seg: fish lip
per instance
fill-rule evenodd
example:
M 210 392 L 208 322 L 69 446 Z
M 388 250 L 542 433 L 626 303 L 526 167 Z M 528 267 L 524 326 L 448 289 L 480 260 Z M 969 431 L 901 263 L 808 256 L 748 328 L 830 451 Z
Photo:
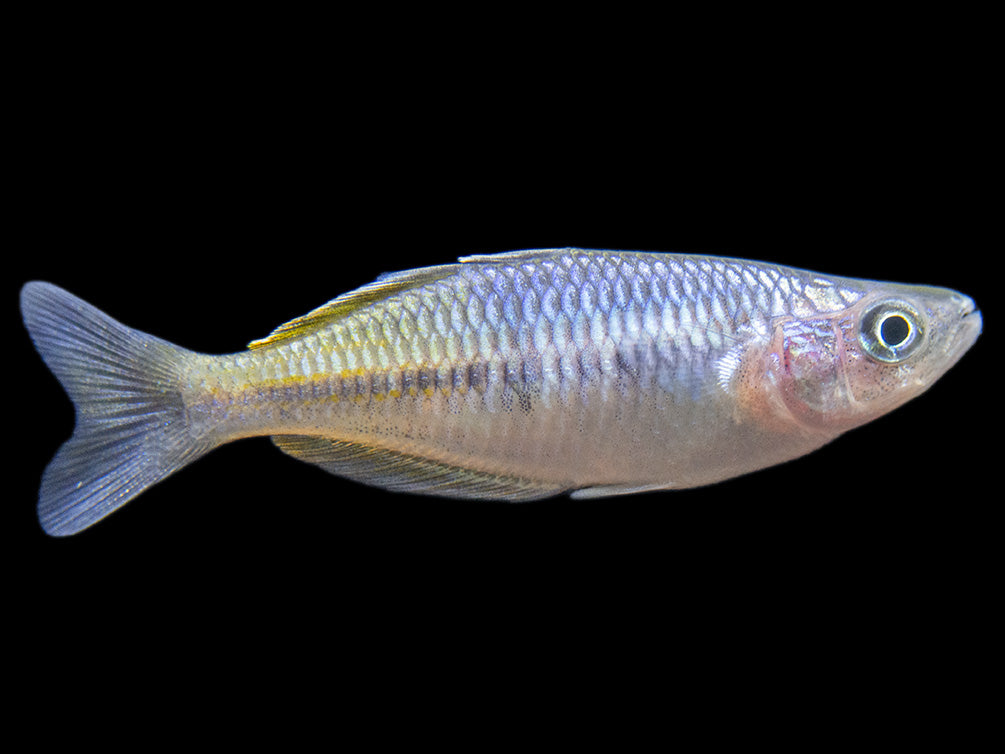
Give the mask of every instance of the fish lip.
M 981 311 L 977 308 L 974 300 L 969 297 L 964 297 L 963 305 L 961 313 L 961 323 L 970 328 L 977 327 L 978 334 L 982 328 L 982 318 Z
M 962 296 L 961 318 L 966 318 L 972 315 L 976 315 L 979 320 L 980 318 L 980 310 L 977 309 L 975 301 L 971 298 L 967 296 Z
M 981 333 L 983 324 L 981 312 L 976 306 L 975 302 L 970 297 L 963 297 L 959 322 L 948 350 L 951 355 L 953 363 L 957 360 L 972 347 Z

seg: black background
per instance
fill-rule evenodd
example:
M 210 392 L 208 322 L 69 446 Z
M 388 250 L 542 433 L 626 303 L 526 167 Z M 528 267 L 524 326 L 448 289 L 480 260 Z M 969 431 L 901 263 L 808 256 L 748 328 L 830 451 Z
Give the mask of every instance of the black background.
M 680 59 L 661 49 L 631 52 L 616 65 L 602 53 L 573 44 L 551 58 L 540 47 L 503 49 L 492 63 L 469 70 L 461 57 L 429 51 L 420 64 L 290 41 L 278 48 L 236 35 L 223 44 L 127 41 L 33 61 L 46 86 L 26 88 L 12 217 L 18 233 L 5 274 L 8 373 L 15 412 L 3 531 L 30 617 L 42 606 L 73 605 L 79 619 L 114 603 L 129 617 L 125 634 L 164 624 L 226 648 L 235 634 L 274 651 L 269 634 L 338 633 L 341 658 L 375 642 L 394 657 L 467 646 L 479 660 L 507 650 L 515 636 L 566 659 L 572 636 L 595 662 L 618 664 L 610 652 L 631 654 L 632 635 L 648 636 L 653 658 L 700 652 L 768 669 L 765 652 L 790 659 L 811 656 L 834 674 L 845 661 L 863 669 L 879 656 L 910 680 L 972 662 L 965 638 L 986 624 L 988 574 L 993 560 L 988 424 L 997 421 L 989 361 L 995 326 L 993 280 L 1001 240 L 988 240 L 981 96 L 920 49 L 910 70 L 878 57 L 860 68 L 839 54 L 804 65 L 767 49 Z M 72 409 L 18 322 L 17 291 L 30 278 L 60 284 L 123 322 L 195 350 L 226 353 L 382 272 L 446 262 L 466 254 L 566 245 L 743 256 L 843 275 L 949 286 L 975 297 L 989 330 L 955 369 L 915 402 L 805 458 L 709 488 L 587 502 L 560 499 L 525 505 L 465 503 L 390 494 L 344 481 L 282 455 L 264 437 L 223 447 L 150 490 L 98 525 L 68 540 L 49 539 L 37 526 L 34 509 L 41 470 L 72 429 Z M 913 660 L 934 642 L 943 650 L 919 671 Z

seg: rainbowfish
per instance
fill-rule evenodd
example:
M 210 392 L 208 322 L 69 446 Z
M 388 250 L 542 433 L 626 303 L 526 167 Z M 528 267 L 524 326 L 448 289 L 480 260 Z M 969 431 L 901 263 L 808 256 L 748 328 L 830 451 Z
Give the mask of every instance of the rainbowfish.
M 952 290 L 836 277 L 759 262 L 704 256 L 557 248 L 465 257 L 456 263 L 388 274 L 278 328 L 240 353 L 218 356 L 195 353 L 126 326 L 48 282 L 28 282 L 21 291 L 22 318 L 37 349 L 76 406 L 76 428 L 43 473 L 37 506 L 41 525 L 49 535 L 71 535 L 93 524 L 151 486 L 224 442 L 267 434 L 282 451 L 334 474 L 391 490 L 460 498 L 525 501 L 563 494 L 587 498 L 705 485 L 797 458 L 921 394 L 959 360 L 981 334 L 982 318 L 971 299 Z

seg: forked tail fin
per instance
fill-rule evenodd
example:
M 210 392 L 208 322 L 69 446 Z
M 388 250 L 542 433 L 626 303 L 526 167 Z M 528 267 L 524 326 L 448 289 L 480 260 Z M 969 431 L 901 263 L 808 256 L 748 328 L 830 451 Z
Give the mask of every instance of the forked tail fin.
M 72 535 L 100 520 L 149 487 L 206 452 L 210 445 L 190 435 L 182 392 L 181 372 L 192 353 L 162 340 L 124 326 L 68 292 L 45 282 L 30 282 L 22 288 L 20 299 L 23 319 L 34 344 L 75 405 L 76 423 L 72 437 L 60 447 L 43 474 L 39 493 L 38 516 L 46 533 L 56 536 Z

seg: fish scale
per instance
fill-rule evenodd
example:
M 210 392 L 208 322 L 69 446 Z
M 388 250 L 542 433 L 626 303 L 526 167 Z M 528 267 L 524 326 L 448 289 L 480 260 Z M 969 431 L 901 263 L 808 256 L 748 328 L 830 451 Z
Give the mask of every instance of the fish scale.
M 394 399 L 399 403 L 377 411 L 410 410 L 409 399 L 445 397 L 470 388 L 465 369 L 455 379 L 451 364 L 463 353 L 466 360 L 498 365 L 463 408 L 468 412 L 511 413 L 513 405 L 529 413 L 531 398 L 551 403 L 554 396 L 576 394 L 555 384 L 562 374 L 578 376 L 574 390 L 599 392 L 596 404 L 614 389 L 623 402 L 627 391 L 623 384 L 636 354 L 620 348 L 627 339 L 655 341 L 669 332 L 640 331 L 643 301 L 630 292 L 655 276 L 680 293 L 681 300 L 666 302 L 662 308 L 670 314 L 671 350 L 663 359 L 676 366 L 676 381 L 686 385 L 687 369 L 694 375 L 704 375 L 705 361 L 716 356 L 707 333 L 709 312 L 716 287 L 727 289 L 739 281 L 743 272 L 758 284 L 774 286 L 779 276 L 757 270 L 716 267 L 708 260 L 686 260 L 677 264 L 652 266 L 626 254 L 618 257 L 568 254 L 541 264 L 471 266 L 459 287 L 454 277 L 436 281 L 397 299 L 391 298 L 332 326 L 327 338 L 353 353 L 348 362 L 370 375 L 343 382 L 337 397 L 367 404 L 387 397 L 375 375 L 401 371 L 414 373 L 402 381 L 419 389 Z M 566 354 L 569 342 L 556 342 L 547 311 L 540 303 L 550 289 L 561 295 L 558 285 L 571 285 L 567 277 L 554 272 L 571 268 L 583 271 L 583 294 L 579 299 L 586 334 L 575 349 Z M 471 303 L 479 290 L 492 290 L 482 304 L 487 311 L 501 314 L 487 319 L 495 337 L 476 339 L 457 302 Z M 466 436 L 450 422 L 437 416 L 438 403 L 420 415 L 432 422 L 423 435 L 432 436 L 438 427 L 453 438 Z M 398 334 L 411 333 L 407 348 L 411 358 L 387 360 L 386 333 Z M 549 349 L 575 363 L 593 365 L 574 369 L 543 369 L 543 361 Z M 327 405 L 327 416 L 318 418 L 317 424 L 333 424 L 353 408 L 341 402 Z M 311 379 L 281 352 L 277 355 L 291 375 Z M 771 316 L 763 307 L 770 300 L 764 294 L 757 300 L 761 307 L 747 312 L 748 319 Z M 500 433 L 513 431 L 504 419 L 496 422 Z M 352 440 L 367 441 L 365 434 L 348 433 Z M 292 400 L 302 397 L 294 390 Z M 464 410 L 454 405 L 454 414 Z
M 53 285 L 31 282 L 22 290 L 22 313 L 36 347 L 77 404 L 78 424 L 43 475 L 39 499 L 40 522 L 53 535 L 71 534 L 97 521 L 149 486 L 213 448 L 241 437 L 269 434 L 284 452 L 336 474 L 392 490 L 464 498 L 528 500 L 569 492 L 577 499 L 707 484 L 795 458 L 913 398 L 937 380 L 972 344 L 981 330 L 981 317 L 968 297 L 943 289 L 836 277 L 764 263 L 704 256 L 562 249 L 467 257 L 454 264 L 388 274 L 280 327 L 239 354 L 216 356 L 194 353 L 126 327 Z M 880 326 L 891 316 L 903 321 L 886 332 Z M 887 332 L 903 333 L 899 342 L 886 343 Z

